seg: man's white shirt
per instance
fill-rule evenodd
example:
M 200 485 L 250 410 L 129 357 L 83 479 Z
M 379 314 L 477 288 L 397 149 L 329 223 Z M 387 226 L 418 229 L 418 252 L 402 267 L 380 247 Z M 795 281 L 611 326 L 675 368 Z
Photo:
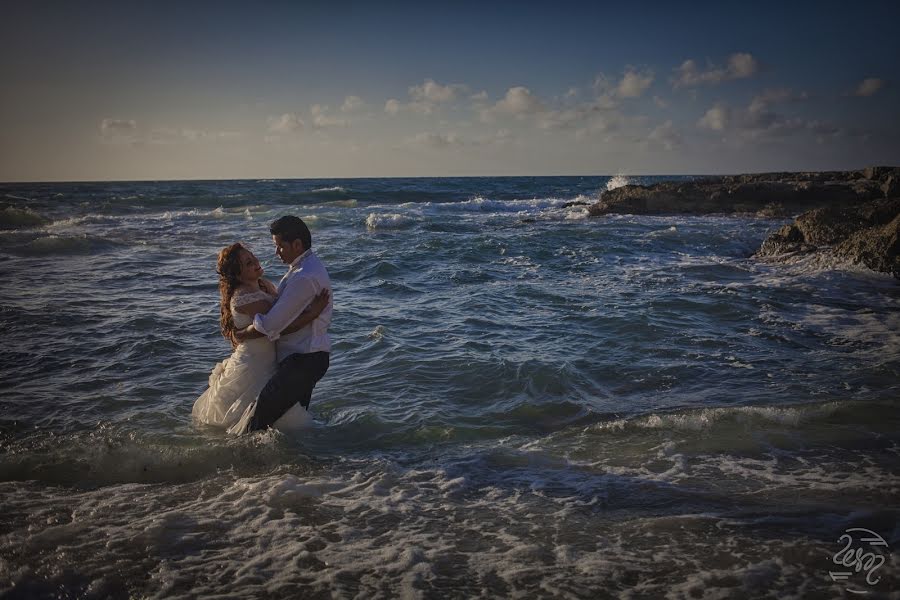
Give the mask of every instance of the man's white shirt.
M 305 252 L 294 261 L 278 286 L 278 299 L 267 314 L 256 314 L 253 323 L 255 329 L 276 343 L 277 358 L 279 362 L 291 354 L 298 353 L 304 354 L 322 351 L 331 352 L 331 344 L 328 332 L 332 314 L 332 298 L 328 305 L 314 321 L 298 331 L 281 336 L 281 331 L 296 319 L 322 289 L 331 289 L 330 278 L 324 265 L 311 249 Z

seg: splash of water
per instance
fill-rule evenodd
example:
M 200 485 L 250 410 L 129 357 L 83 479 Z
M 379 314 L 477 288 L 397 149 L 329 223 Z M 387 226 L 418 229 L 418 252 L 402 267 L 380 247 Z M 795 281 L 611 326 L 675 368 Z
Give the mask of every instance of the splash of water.
M 631 184 L 631 181 L 628 176 L 622 173 L 619 173 L 609 180 L 606 187 L 607 191 L 611 191 L 611 190 Z

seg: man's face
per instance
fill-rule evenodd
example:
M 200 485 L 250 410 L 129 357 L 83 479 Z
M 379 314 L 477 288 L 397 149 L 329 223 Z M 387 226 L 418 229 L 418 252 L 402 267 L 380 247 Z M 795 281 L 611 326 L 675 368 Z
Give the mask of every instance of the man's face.
M 272 237 L 274 242 L 277 256 L 281 259 L 283 263 L 288 264 L 292 263 L 296 258 L 302 254 L 304 250 L 302 241 L 298 239 L 291 242 L 285 241 L 278 235 L 273 235 Z

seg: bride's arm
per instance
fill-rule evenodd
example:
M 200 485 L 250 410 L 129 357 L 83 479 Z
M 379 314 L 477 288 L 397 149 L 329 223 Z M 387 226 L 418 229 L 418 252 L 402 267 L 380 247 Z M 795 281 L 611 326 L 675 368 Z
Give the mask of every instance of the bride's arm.
M 291 323 L 280 333 L 285 334 L 292 333 L 301 329 L 316 319 L 327 306 L 330 298 L 330 290 L 324 288 L 313 300 L 307 308 Z M 269 302 L 261 300 L 235 308 L 236 311 L 249 316 L 257 314 L 266 314 L 273 304 Z M 236 330 L 235 338 L 240 342 L 265 336 L 259 332 L 251 325 L 243 329 Z

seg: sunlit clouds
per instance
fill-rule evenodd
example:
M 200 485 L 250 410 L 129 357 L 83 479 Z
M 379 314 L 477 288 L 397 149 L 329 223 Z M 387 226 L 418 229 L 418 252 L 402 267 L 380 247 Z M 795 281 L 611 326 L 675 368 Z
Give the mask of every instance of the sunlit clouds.
M 163 6 L 149 5 L 139 14 L 117 7 L 100 24 L 74 5 L 60 4 L 48 12 L 27 3 L 12 5 L 0 29 L 7 60 L 0 63 L 5 89 L 0 116 L 0 180 L 223 178 L 582 174 L 617 172 L 659 174 L 838 169 L 900 162 L 900 128 L 897 118 L 900 43 L 891 32 L 900 8 L 870 6 L 865 28 L 828 9 L 813 11 L 787 2 L 776 5 L 622 6 L 610 11 L 603 2 L 548 13 L 537 5 L 521 4 L 513 14 L 494 5 L 480 6 L 477 14 L 456 5 L 411 4 L 394 12 L 373 4 L 356 6 L 336 20 L 333 7 L 314 3 L 287 3 L 274 12 L 251 5 L 223 6 L 211 13 L 190 3 L 175 20 Z

